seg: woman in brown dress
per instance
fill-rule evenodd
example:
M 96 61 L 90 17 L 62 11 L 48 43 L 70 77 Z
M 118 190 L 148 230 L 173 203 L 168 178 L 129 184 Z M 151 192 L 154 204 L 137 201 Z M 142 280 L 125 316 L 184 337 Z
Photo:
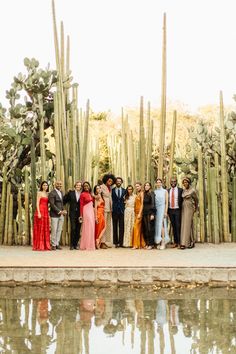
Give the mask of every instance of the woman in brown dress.
M 197 209 L 198 205 L 198 200 L 196 192 L 191 186 L 191 182 L 190 178 L 186 177 L 182 181 L 184 188 L 182 195 L 183 201 L 182 208 L 181 225 L 180 248 L 181 249 L 189 248 L 193 248 L 194 246 L 194 239 L 193 218 L 194 214 Z
M 142 218 L 143 200 L 143 196 L 142 185 L 139 181 L 135 184 L 136 194 L 134 208 L 135 215 L 135 219 L 134 223 L 133 232 L 132 249 L 137 249 L 146 247 L 145 246 L 145 242 L 143 237 L 142 226 Z

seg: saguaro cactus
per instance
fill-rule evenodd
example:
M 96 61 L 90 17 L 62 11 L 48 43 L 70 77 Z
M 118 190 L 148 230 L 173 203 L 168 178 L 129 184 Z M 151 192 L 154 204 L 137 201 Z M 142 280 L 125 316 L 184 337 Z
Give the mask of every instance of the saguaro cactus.
M 4 235 L 5 217 L 6 213 L 6 198 L 7 184 L 7 180 L 6 169 L 4 166 L 3 173 L 2 189 L 1 198 L 1 206 L 0 223 L 0 244 L 2 244 L 3 243 Z
M 172 131 L 171 140 L 170 157 L 169 171 L 168 176 L 168 184 L 172 176 L 173 172 L 173 167 L 175 151 L 175 143 L 176 131 L 177 113 L 175 110 L 173 114 Z
M 236 242 L 236 177 L 233 177 L 232 186 L 232 208 L 231 223 L 231 227 L 232 241 L 235 242 Z
M 229 211 L 228 190 L 228 180 L 227 182 L 228 177 L 227 168 L 226 151 L 225 136 L 224 117 L 224 114 L 223 95 L 221 90 L 220 92 L 220 136 L 221 158 L 221 178 L 222 200 L 222 211 L 223 233 L 223 237 L 225 242 L 229 242 L 230 241 L 229 236 Z
M 201 242 L 205 242 L 206 235 L 205 219 L 204 199 L 204 192 L 203 167 L 203 163 L 202 150 L 200 146 L 199 145 L 198 152 L 198 184 L 199 200 L 199 204 L 200 224 L 200 238 Z
M 160 128 L 159 149 L 158 173 L 158 175 L 161 179 L 163 176 L 164 152 L 165 142 L 165 138 L 166 116 L 166 14 L 164 14 L 163 21 L 163 37 L 162 58 L 162 86 L 161 103 L 161 107 Z

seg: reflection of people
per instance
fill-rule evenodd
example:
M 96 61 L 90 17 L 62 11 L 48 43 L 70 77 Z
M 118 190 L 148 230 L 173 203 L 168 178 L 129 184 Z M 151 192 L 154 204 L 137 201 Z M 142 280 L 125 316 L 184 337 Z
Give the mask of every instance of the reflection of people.
M 115 176 L 112 174 L 105 174 L 102 180 L 103 184 L 101 186 L 102 191 L 104 200 L 105 202 L 105 206 L 104 213 L 105 217 L 106 229 L 101 239 L 101 243 L 100 248 L 104 249 L 108 248 L 108 247 L 107 243 L 112 244 L 112 204 L 111 191 L 111 187 L 115 182 Z
M 193 221 L 193 217 L 198 205 L 198 200 L 196 192 L 191 186 L 191 182 L 190 178 L 186 177 L 183 179 L 183 183 L 184 189 L 182 194 L 183 200 L 182 208 L 181 223 L 181 244 L 180 248 L 182 249 L 189 248 L 193 248 L 194 246 L 194 236 Z
M 112 212 L 113 234 L 113 242 L 116 248 L 117 247 L 122 247 L 123 245 L 124 229 L 124 198 L 126 191 L 122 186 L 123 180 L 121 177 L 117 177 L 115 182 L 116 186 L 116 187 L 112 189 Z
M 34 218 L 33 237 L 33 250 L 49 250 L 51 249 L 50 244 L 50 234 L 49 223 L 48 200 L 48 183 L 45 181 L 43 181 L 40 186 L 40 190 L 37 194 L 37 208 L 35 212 Z
M 134 186 L 130 185 L 126 188 L 126 193 L 124 199 L 125 206 L 124 217 L 124 233 L 123 246 L 126 247 L 131 247 L 132 245 L 133 232 L 134 220 L 135 216 L 134 209 L 135 197 L 133 193 L 133 187 Z
M 49 194 L 50 213 L 51 221 L 51 236 L 52 250 L 56 250 L 56 249 L 60 250 L 62 249 L 59 244 L 60 242 L 61 234 L 64 221 L 64 217 L 67 213 L 63 206 L 62 182 L 60 181 L 56 181 L 55 184 L 55 189 L 52 190 Z
M 132 249 L 144 248 L 145 246 L 145 242 L 143 237 L 142 226 L 142 219 L 143 201 L 143 197 L 142 184 L 138 181 L 135 185 L 136 193 L 134 207 L 135 216 L 133 232 L 133 237 L 132 244 L 133 248 Z
M 83 185 L 83 189 L 80 198 L 80 212 L 82 223 L 82 232 L 81 236 L 80 249 L 83 250 L 95 250 L 95 219 L 93 205 L 93 199 L 91 193 L 91 187 L 89 183 L 90 182 L 84 182 Z
M 173 248 L 178 247 L 180 244 L 180 238 L 181 220 L 181 216 L 182 200 L 183 202 L 182 195 L 183 189 L 178 187 L 177 186 L 177 181 L 176 177 L 172 177 L 170 182 L 171 186 L 171 187 L 168 191 L 169 196 L 168 201 L 169 199 L 168 208 L 168 213 L 173 230 L 174 241 Z
M 100 248 L 101 241 L 106 228 L 104 212 L 105 203 L 104 200 L 101 190 L 101 186 L 97 184 L 94 188 L 95 202 L 94 208 L 95 214 L 95 235 L 96 249 Z
M 152 190 L 151 189 L 152 187 L 150 182 L 146 182 L 144 185 L 143 209 L 142 227 L 143 229 L 144 238 L 146 245 L 146 249 L 151 250 L 154 246 L 154 240 L 155 226 L 155 222 L 154 220 L 156 211 L 155 204 L 155 196 Z
M 82 183 L 79 181 L 77 181 L 74 186 L 74 190 L 73 191 L 71 190 L 64 196 L 63 200 L 65 204 L 68 203 L 70 207 L 69 213 L 70 219 L 71 233 L 70 246 L 70 250 L 76 249 L 80 249 L 78 248 L 78 244 L 80 233 L 81 223 L 79 222 L 80 212 L 80 196 L 82 188 Z
M 155 222 L 155 241 L 156 245 L 161 243 L 160 249 L 165 249 L 166 245 L 169 241 L 170 240 L 169 238 L 167 226 L 167 221 L 168 199 L 168 193 L 162 186 L 162 180 L 159 178 L 157 178 L 156 183 L 156 187 L 157 187 L 154 192 L 155 196 L 156 215 Z

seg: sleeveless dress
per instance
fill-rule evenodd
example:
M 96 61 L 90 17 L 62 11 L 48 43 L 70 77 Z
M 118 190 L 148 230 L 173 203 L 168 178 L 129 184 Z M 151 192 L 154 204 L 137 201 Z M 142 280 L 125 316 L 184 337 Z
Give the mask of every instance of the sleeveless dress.
M 48 197 L 41 197 L 39 201 L 39 209 L 41 214 L 41 218 L 38 217 L 38 212 L 36 209 L 34 216 L 33 238 L 33 250 L 49 250 L 51 249 L 50 244 L 50 239 L 49 222 L 48 201 Z
M 164 227 L 164 238 L 166 245 L 170 240 L 168 233 L 167 222 L 167 218 L 164 218 L 165 208 L 166 199 L 166 195 L 167 191 L 163 188 L 161 187 L 154 190 L 155 198 L 156 212 L 155 225 L 155 235 L 154 239 L 156 244 L 159 244 L 162 240 L 162 234 L 161 236 L 162 227 Z
M 145 242 L 143 237 L 142 226 L 142 215 L 141 218 L 138 218 L 138 215 L 140 211 L 141 207 L 141 195 L 139 194 L 140 195 L 136 195 L 134 206 L 135 219 L 134 222 L 133 235 L 132 246 L 135 248 L 144 248 L 145 246 Z
M 134 209 L 135 197 L 136 196 L 132 195 L 126 201 L 125 205 L 124 218 L 124 233 L 123 246 L 126 247 L 130 247 L 132 246 L 133 230 L 135 216 Z
M 95 224 L 95 239 L 97 240 L 99 237 L 102 231 L 104 230 L 105 226 L 105 219 L 104 214 L 105 202 L 103 201 L 97 205 L 97 218 L 98 222 L 99 223 Z
M 80 213 L 83 219 L 82 225 L 82 229 L 80 245 L 80 249 L 83 250 L 95 250 L 95 219 L 93 205 L 93 199 L 89 192 L 82 192 L 80 198 Z

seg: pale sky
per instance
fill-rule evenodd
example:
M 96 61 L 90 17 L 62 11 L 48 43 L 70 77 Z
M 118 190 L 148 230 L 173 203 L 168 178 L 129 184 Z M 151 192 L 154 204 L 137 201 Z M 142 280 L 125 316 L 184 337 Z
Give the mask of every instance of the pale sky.
M 86 99 L 90 98 L 93 111 L 104 111 L 109 109 L 119 113 L 121 106 L 137 106 L 141 95 L 155 107 L 160 107 L 162 30 L 163 12 L 167 13 L 167 95 L 169 100 L 182 102 L 193 109 L 201 105 L 218 103 L 219 90 L 223 90 L 225 104 L 234 104 L 232 97 L 236 92 L 236 31 L 235 20 L 236 0 L 55 0 L 58 26 L 63 19 L 66 34 L 70 34 L 71 44 L 71 67 L 74 79 L 79 83 L 79 94 L 80 106 L 85 106 Z M 0 0 L 1 19 L 0 24 L 1 47 L 0 66 L 0 102 L 5 103 L 5 90 L 9 88 L 13 76 L 24 70 L 23 61 L 24 57 L 34 57 L 40 61 L 41 68 L 49 64 L 54 68 L 55 63 L 52 25 L 51 0 Z

